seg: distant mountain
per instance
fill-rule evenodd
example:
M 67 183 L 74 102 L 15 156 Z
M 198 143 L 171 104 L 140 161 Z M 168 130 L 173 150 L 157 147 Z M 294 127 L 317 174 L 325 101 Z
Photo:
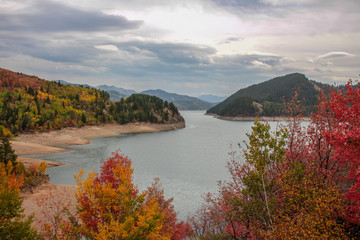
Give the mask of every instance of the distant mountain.
M 64 85 L 70 85 L 78 87 L 93 88 L 95 88 L 108 92 L 112 101 L 120 101 L 122 97 L 123 98 L 127 97 L 138 92 L 135 92 L 137 91 L 121 88 L 115 86 L 101 85 L 100 85 L 96 87 L 93 87 L 87 84 L 81 84 L 71 83 L 64 80 L 56 80 L 56 82 L 59 82 Z
M 114 101 L 120 101 L 122 97 L 123 98 L 125 98 L 128 96 L 126 95 L 120 94 L 119 92 L 112 90 L 107 90 L 109 91 L 105 91 L 109 93 L 110 97 L 111 100 Z
M 235 117 L 236 116 L 276 116 L 285 115 L 283 100 L 291 100 L 294 95 L 295 90 L 299 91 L 298 99 L 304 99 L 303 106 L 306 110 L 306 114 L 310 114 L 313 110 L 317 102 L 318 95 L 318 91 L 330 86 L 309 80 L 304 74 L 294 73 L 285 76 L 279 77 L 257 84 L 252 85 L 246 88 L 241 89 L 220 103 L 208 110 L 207 113 L 214 114 L 221 116 Z
M 158 97 L 164 100 L 164 101 L 173 102 L 178 109 L 181 110 L 206 110 L 212 107 L 213 105 L 214 104 L 199 99 L 194 97 L 192 97 L 185 95 L 181 95 L 174 93 L 169 93 L 165 91 L 159 89 L 155 90 L 147 90 L 140 93 Z
M 136 91 L 122 88 L 114 86 L 102 85 L 98 85 L 100 86 L 95 87 L 101 90 L 103 90 L 109 93 L 110 95 L 110 99 L 113 101 L 118 101 L 122 98 L 127 97 L 133 94 L 138 93 Z
M 208 94 L 206 95 L 202 95 L 198 97 L 201 100 L 212 103 L 219 103 L 226 99 L 226 97 L 217 96 L 215 95 Z
M 91 88 L 95 88 L 87 84 L 77 84 L 68 82 L 64 80 L 56 80 L 56 82 L 59 82 L 64 85 L 69 85 L 78 87 Z

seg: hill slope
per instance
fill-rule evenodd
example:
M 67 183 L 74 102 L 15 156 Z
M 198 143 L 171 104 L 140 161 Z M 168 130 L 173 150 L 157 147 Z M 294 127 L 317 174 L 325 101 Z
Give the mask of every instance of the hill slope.
M 169 93 L 165 91 L 158 89 L 156 90 L 147 90 L 140 93 L 158 97 L 168 102 L 173 102 L 178 109 L 181 110 L 206 110 L 212 107 L 213 105 L 212 103 L 206 102 L 197 98 L 188 96 L 186 95 L 181 95 L 173 93 Z
M 294 73 L 285 76 L 279 77 L 241 89 L 217 105 L 207 111 L 207 113 L 223 116 L 235 117 L 236 116 L 279 116 L 285 114 L 283 100 L 292 100 L 292 98 L 296 89 L 299 93 L 298 99 L 306 99 L 301 103 L 306 110 L 306 113 L 310 113 L 313 109 L 313 107 L 317 102 L 318 90 L 325 85 L 310 81 L 304 74 Z
M 0 125 L 10 129 L 12 133 L 27 131 L 45 131 L 53 129 L 58 129 L 63 127 L 89 125 L 110 122 L 118 122 L 122 124 L 139 121 L 146 122 L 173 123 L 183 121 L 183 119 L 174 105 L 166 103 L 162 100 L 156 97 L 136 94 L 119 102 L 114 102 L 110 101 L 108 93 L 104 91 L 93 88 L 79 87 L 71 85 L 66 85 L 53 81 L 47 81 L 36 77 L 14 72 L 0 68 Z

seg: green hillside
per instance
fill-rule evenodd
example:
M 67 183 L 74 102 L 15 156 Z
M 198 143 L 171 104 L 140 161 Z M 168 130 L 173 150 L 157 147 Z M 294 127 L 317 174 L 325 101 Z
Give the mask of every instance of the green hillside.
M 6 127 L 13 133 L 31 131 L 47 131 L 53 129 L 59 129 L 63 127 L 90 125 L 105 123 L 117 122 L 121 124 L 132 122 L 149 122 L 170 123 L 183 121 L 175 106 L 164 102 L 159 98 L 150 96 L 137 94 L 117 102 L 110 101 L 108 93 L 104 91 L 93 88 L 69 85 L 65 85 L 55 81 L 46 81 L 35 76 L 31 76 L 20 73 L 16 73 L 5 69 L 0 69 L 0 125 Z
M 257 84 L 252 85 L 246 88 L 241 89 L 217 105 L 207 111 L 207 113 L 216 114 L 222 116 L 276 116 L 285 115 L 283 102 L 286 101 L 291 100 L 294 95 L 295 89 L 299 94 L 298 99 L 302 99 L 302 105 L 305 109 L 305 113 L 308 114 L 313 111 L 313 107 L 317 103 L 318 91 L 319 89 L 324 87 L 324 85 L 311 81 L 303 74 L 298 73 L 294 73 L 285 76 L 279 77 Z

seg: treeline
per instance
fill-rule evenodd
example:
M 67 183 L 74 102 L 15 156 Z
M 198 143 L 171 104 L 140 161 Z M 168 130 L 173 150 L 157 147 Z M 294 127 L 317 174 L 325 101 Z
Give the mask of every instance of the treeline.
M 0 69 L 0 125 L 10 129 L 12 133 L 36 130 L 37 131 L 45 131 L 53 129 L 59 129 L 63 127 L 89 125 L 112 122 L 118 122 L 122 124 L 139 121 L 144 122 L 153 122 L 166 123 L 183 121 L 175 106 L 171 103 L 165 103 L 160 99 L 138 94 L 114 103 L 110 101 L 108 93 L 104 91 L 93 88 L 68 85 L 64 85 L 59 82 L 42 80 L 37 77 L 12 72 L 4 69 Z
M 134 94 L 129 97 L 125 99 L 123 98 L 118 102 L 113 102 L 110 104 L 109 111 L 112 115 L 116 121 L 122 124 L 135 121 L 144 122 L 160 123 L 171 122 L 176 122 L 181 120 L 179 113 L 177 109 L 173 103 L 164 102 L 164 101 L 157 97 L 143 94 Z

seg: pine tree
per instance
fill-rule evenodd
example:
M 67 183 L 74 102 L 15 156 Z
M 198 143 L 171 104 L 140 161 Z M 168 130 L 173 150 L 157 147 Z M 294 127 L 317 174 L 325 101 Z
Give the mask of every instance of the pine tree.
M 86 123 L 86 115 L 83 113 L 82 112 L 81 121 L 84 123 Z
M 16 165 L 16 161 L 17 157 L 14 151 L 11 146 L 10 141 L 11 133 L 4 128 L 2 126 L 0 129 L 0 136 L 1 140 L 0 145 L 0 162 L 4 163 L 7 165 L 10 161 L 15 168 Z

